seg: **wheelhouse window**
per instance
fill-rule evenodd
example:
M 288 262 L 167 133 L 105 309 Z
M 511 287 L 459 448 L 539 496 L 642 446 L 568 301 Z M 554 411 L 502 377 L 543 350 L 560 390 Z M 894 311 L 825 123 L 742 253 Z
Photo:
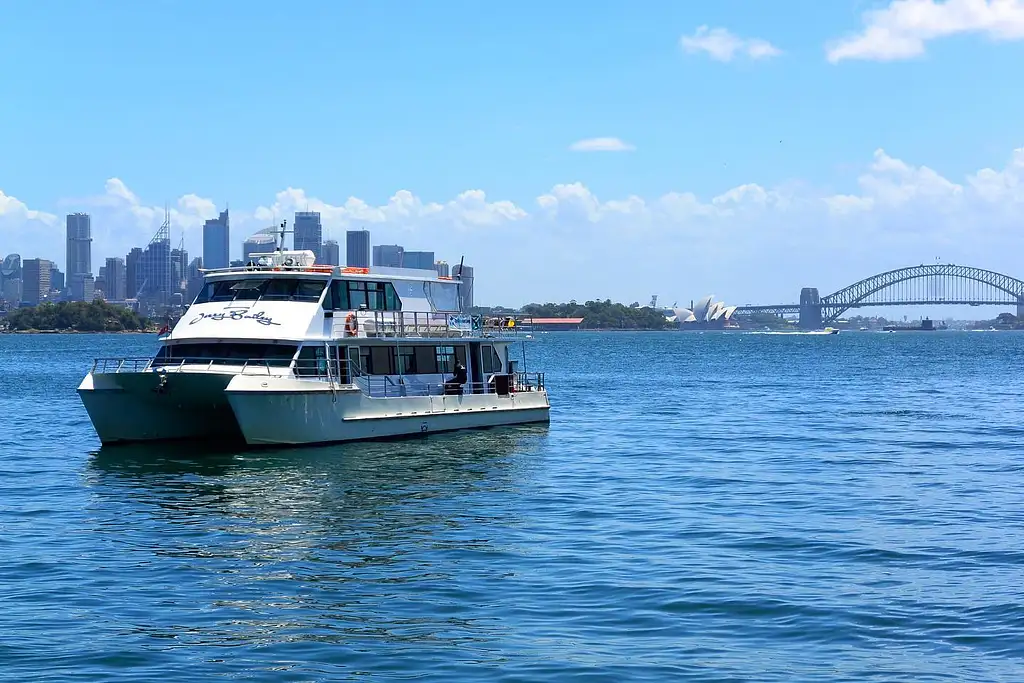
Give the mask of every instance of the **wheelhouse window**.
M 371 282 L 360 280 L 336 280 L 331 283 L 330 295 L 324 299 L 324 308 L 330 310 L 358 310 L 362 309 L 378 311 L 401 311 L 401 301 L 391 282 Z
M 318 302 L 326 286 L 326 281 L 312 278 L 255 278 L 221 279 L 207 282 L 193 303 L 224 302 L 245 300 Z
M 502 363 L 499 355 L 492 345 L 485 345 L 481 347 L 482 365 L 482 369 L 484 373 L 497 373 L 502 371 Z
M 436 349 L 436 356 L 437 372 L 444 373 L 453 373 L 456 360 L 466 366 L 466 350 L 464 346 L 438 346 Z
M 187 363 L 223 365 L 241 365 L 247 363 L 251 364 L 288 367 L 297 349 L 297 345 L 249 343 L 181 343 L 162 346 L 153 361 L 153 366 L 176 365 Z

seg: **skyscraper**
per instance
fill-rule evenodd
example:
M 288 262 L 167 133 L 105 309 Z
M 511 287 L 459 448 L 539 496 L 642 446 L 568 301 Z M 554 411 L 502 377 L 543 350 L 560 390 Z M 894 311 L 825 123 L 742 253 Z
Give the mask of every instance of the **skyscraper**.
M 275 251 L 276 245 L 276 239 L 273 234 L 265 233 L 258 233 L 253 235 L 243 242 L 242 251 L 242 261 L 247 264 L 250 260 L 251 253 L 266 253 Z
M 438 276 L 443 277 L 450 277 L 450 269 L 449 265 L 446 261 L 440 260 L 435 262 L 434 266 L 437 272 Z
M 89 214 L 83 213 L 67 214 L 66 221 L 66 271 L 69 281 L 77 275 L 92 274 L 91 247 L 91 218 Z
M 0 282 L 2 282 L 2 289 L 0 289 L 0 296 L 7 303 L 13 306 L 19 306 L 22 300 L 22 261 L 19 254 L 11 254 L 4 258 L 2 264 L 0 264 Z
M 176 288 L 173 281 L 174 276 L 171 255 L 172 251 L 169 233 L 169 221 L 165 221 L 164 225 L 149 243 L 139 259 L 138 270 L 136 277 L 141 294 L 140 298 L 152 304 L 159 305 L 167 304 Z
M 431 251 L 404 251 L 402 258 L 402 267 L 419 269 L 434 270 L 435 253 Z
M 94 300 L 95 296 L 95 279 L 91 273 L 77 273 L 69 277 L 70 281 L 70 295 L 72 300 L 90 302 Z
M 335 240 L 328 240 L 323 243 L 322 249 L 323 255 L 323 263 L 326 265 L 332 265 L 337 266 L 341 264 L 340 257 L 340 245 Z
M 188 250 L 177 248 L 171 250 L 171 269 L 172 273 L 171 282 L 171 294 L 184 292 L 186 288 L 186 273 L 189 261 L 189 257 Z
M 50 279 L 52 264 L 48 259 L 26 259 L 22 263 L 23 302 L 32 307 L 38 305 L 48 297 L 51 288 Z
M 355 267 L 368 268 L 370 264 L 371 247 L 370 242 L 370 234 L 368 230 L 351 230 L 346 232 L 346 265 L 349 267 Z
M 141 263 L 143 255 L 143 250 L 138 247 L 133 247 L 126 257 L 125 261 L 126 265 L 125 270 L 125 286 L 126 298 L 131 299 L 137 298 L 143 283 L 141 277 Z
M 94 283 L 95 291 L 103 295 L 103 298 L 110 300 L 109 291 L 106 282 L 106 265 L 101 265 L 98 270 L 98 273 L 95 278 Z M 52 271 L 51 273 L 51 279 L 52 277 Z
M 187 285 L 185 299 L 186 303 L 191 304 L 199 294 L 204 284 L 204 278 L 200 270 L 204 267 L 202 257 L 195 257 L 189 264 L 186 273 Z
M 294 217 L 293 230 L 293 243 L 295 250 L 309 250 L 314 253 L 317 263 L 321 262 L 322 225 L 319 212 L 296 212 Z
M 203 230 L 203 261 L 206 268 L 225 268 L 229 266 L 230 260 L 230 243 L 229 214 L 227 209 L 221 213 L 217 219 L 210 219 L 205 222 Z
M 108 257 L 105 262 L 105 288 L 104 292 L 105 296 L 108 301 L 124 301 L 126 298 L 126 267 L 124 259 L 116 257 Z
M 460 281 L 459 292 L 462 310 L 467 311 L 474 307 L 474 274 L 472 266 L 455 265 L 452 269 L 452 278 Z
M 403 267 L 403 260 L 404 248 L 399 245 L 377 245 L 373 247 L 373 265 L 375 266 L 399 268 Z
M 51 290 L 57 290 L 62 292 L 66 288 L 65 278 L 65 274 L 61 271 L 51 262 L 51 282 L 50 284 Z

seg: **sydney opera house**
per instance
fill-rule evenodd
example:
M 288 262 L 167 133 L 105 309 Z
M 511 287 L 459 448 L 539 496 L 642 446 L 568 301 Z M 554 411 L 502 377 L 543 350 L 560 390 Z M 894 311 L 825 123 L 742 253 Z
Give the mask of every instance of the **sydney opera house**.
M 683 328 L 722 328 L 734 326 L 731 321 L 737 306 L 727 306 L 723 302 L 713 301 L 713 296 L 706 296 L 689 309 L 683 308 L 677 308 L 667 312 L 667 317 L 670 322 L 676 322 Z

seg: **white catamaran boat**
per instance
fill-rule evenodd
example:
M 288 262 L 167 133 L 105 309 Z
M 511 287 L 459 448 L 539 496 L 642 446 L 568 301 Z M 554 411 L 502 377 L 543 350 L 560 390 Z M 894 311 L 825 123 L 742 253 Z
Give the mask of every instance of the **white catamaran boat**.
M 513 318 L 495 322 L 461 312 L 460 282 L 425 271 L 317 266 L 312 251 L 278 251 L 253 255 L 249 266 L 205 271 L 204 287 L 192 305 L 163 338 L 154 358 L 98 358 L 77 390 L 103 444 L 149 440 L 238 438 L 251 445 L 325 443 L 547 421 L 550 409 L 543 373 L 528 373 L 513 356 L 511 345 L 529 335 Z

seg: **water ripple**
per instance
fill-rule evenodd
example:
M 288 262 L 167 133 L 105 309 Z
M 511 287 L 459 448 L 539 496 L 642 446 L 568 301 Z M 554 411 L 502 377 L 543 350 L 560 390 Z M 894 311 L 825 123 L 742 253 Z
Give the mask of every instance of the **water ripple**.
M 164 446 L 99 449 L 74 391 L 93 355 L 144 355 L 154 343 L 146 336 L 0 337 L 1 403 L 9 438 L 0 461 L 0 657 L 10 680 L 192 680 L 219 677 L 249 681 L 422 680 L 552 681 L 1018 681 L 1024 668 L 1024 542 L 1021 379 L 1012 370 L 1024 351 L 1024 335 L 941 334 L 821 337 L 660 334 L 544 334 L 529 351 L 530 364 L 544 365 L 554 404 L 552 426 L 501 429 L 382 444 L 238 453 L 233 448 Z

